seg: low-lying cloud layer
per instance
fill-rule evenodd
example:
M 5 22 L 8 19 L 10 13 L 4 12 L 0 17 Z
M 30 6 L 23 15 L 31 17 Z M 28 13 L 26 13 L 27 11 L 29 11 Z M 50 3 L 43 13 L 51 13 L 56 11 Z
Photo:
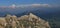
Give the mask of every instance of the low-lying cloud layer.
M 49 7 L 51 5 L 45 4 L 27 4 L 25 5 L 19 5 L 16 7 L 29 7 L 27 6 L 36 7 Z
M 2 8 L 7 7 L 12 8 L 19 7 L 23 7 L 21 8 L 26 7 L 60 7 L 60 5 L 56 5 L 44 4 L 29 4 L 17 5 L 13 4 L 10 6 L 2 6 Z

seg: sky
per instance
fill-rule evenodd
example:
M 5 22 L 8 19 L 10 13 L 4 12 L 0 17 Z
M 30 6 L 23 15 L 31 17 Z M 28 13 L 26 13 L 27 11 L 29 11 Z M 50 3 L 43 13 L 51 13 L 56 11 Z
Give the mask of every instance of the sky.
M 28 4 L 55 4 L 53 5 L 57 4 L 55 5 L 60 5 L 60 0 L 0 0 L 0 6 L 8 6 L 13 4 L 17 5 Z

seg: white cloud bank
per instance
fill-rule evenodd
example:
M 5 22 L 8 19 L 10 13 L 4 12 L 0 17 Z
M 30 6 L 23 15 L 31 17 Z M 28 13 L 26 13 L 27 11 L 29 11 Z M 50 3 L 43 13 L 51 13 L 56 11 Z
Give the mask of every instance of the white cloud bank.
M 56 5 L 44 4 L 26 4 L 24 5 L 18 5 L 15 7 L 60 7 L 60 5 Z
M 11 6 L 7 6 L 11 8 L 20 7 L 22 8 L 27 7 L 60 7 L 60 5 L 56 5 L 44 4 L 28 4 L 18 5 L 12 4 Z
M 28 4 L 24 5 L 17 5 L 17 7 L 30 7 L 28 6 L 35 7 L 52 7 L 48 4 Z

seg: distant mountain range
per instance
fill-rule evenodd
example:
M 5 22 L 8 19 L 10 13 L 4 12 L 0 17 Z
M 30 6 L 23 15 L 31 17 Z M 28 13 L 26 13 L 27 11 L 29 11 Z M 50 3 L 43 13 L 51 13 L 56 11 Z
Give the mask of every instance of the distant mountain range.
M 28 15 L 26 14 L 32 13 L 40 17 L 45 20 L 50 22 L 50 24 L 55 25 L 52 27 L 59 27 L 60 26 L 59 22 L 60 24 L 60 7 L 39 7 L 41 6 L 37 7 L 33 7 L 29 6 L 31 7 L 24 7 L 20 8 L 22 7 L 14 8 L 0 8 L 0 17 L 3 17 L 7 15 L 8 14 L 15 15 L 19 17 L 23 15 Z
M 0 8 L 0 16 L 5 16 L 7 14 L 15 15 L 19 17 L 20 16 L 27 14 L 31 12 L 41 17 L 45 17 L 49 18 L 53 16 L 59 17 L 60 15 L 60 8 L 59 7 L 53 8 L 55 7 L 50 8 L 52 7 L 42 7 L 38 6 L 40 7 L 28 7 L 20 8 L 22 7 L 14 8 Z

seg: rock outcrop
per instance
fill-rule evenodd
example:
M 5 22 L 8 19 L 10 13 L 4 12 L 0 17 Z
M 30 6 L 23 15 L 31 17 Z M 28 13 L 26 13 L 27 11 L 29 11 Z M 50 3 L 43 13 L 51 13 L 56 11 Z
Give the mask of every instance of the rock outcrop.
M 49 22 L 44 20 L 39 17 L 38 17 L 35 15 L 31 13 L 28 15 L 24 15 L 20 17 L 16 17 L 15 15 L 7 15 L 4 20 L 0 20 L 0 28 L 50 28 Z M 2 22 L 1 23 L 1 21 L 2 21 Z M 2 24 L 2 25 L 1 26 L 1 24 Z

